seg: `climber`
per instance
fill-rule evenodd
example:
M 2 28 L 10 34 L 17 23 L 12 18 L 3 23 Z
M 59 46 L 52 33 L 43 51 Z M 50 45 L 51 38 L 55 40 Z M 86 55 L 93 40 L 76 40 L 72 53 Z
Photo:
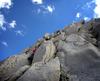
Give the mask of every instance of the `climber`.
M 32 50 L 32 54 L 35 54 L 37 48 L 35 46 Z
M 50 40 L 51 38 L 50 34 L 48 33 L 46 33 L 43 38 L 46 40 Z
M 28 59 L 30 65 L 31 65 L 34 57 L 34 55 L 37 49 L 35 46 L 33 49 L 32 47 L 32 52 Z

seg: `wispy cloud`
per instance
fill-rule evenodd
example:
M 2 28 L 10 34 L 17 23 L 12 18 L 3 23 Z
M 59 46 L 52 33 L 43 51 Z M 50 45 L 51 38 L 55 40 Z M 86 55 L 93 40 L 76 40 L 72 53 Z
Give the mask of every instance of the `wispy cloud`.
M 90 0 L 92 1 L 85 3 L 87 4 L 83 6 L 83 8 L 84 10 L 88 8 L 92 10 L 94 15 L 93 14 L 93 18 L 100 18 L 100 0 Z M 94 3 L 95 7 L 92 7 Z
M 43 4 L 43 0 L 32 0 L 32 3 L 35 4 Z
M 4 26 L 5 22 L 6 24 L 5 19 L 3 14 L 0 14 L 0 28 L 5 31 L 6 29 Z
M 5 46 L 8 47 L 8 43 L 4 41 L 0 42 Z
M 82 5 L 82 9 L 94 9 L 92 7 L 94 3 L 94 0 L 92 0 L 88 2 L 83 6 Z
M 50 5 L 48 5 L 46 9 L 48 12 L 52 13 L 55 9 L 55 7 Z
M 96 9 L 95 5 L 98 4 L 95 2 L 99 1 L 100 3 L 100 0 L 92 0 L 87 2 L 83 5 L 78 5 L 79 7 L 75 9 L 78 9 L 78 13 L 77 11 L 75 18 L 77 20 L 83 19 L 87 21 L 91 20 L 90 19 L 95 17 L 95 15 L 96 17 L 99 11 L 99 8 L 96 12 L 95 8 Z M 99 6 L 100 6 L 100 4 L 98 2 Z M 97 13 L 97 11 L 98 11 L 98 12 Z
M 12 20 L 11 23 L 9 23 L 5 20 L 5 16 L 2 14 L 0 14 L 0 29 L 2 29 L 4 31 L 8 30 L 6 29 L 8 28 L 4 26 L 8 24 L 9 26 L 9 28 L 15 28 L 16 24 L 17 25 L 15 20 Z
M 44 4 L 43 0 L 32 0 L 33 5 L 34 4 L 37 4 L 38 8 L 33 10 L 33 12 L 38 14 L 43 13 L 44 14 L 49 13 L 53 13 L 53 12 L 55 9 L 54 5 L 48 4 Z M 40 4 L 41 4 L 41 5 L 40 6 Z
M 0 15 L 0 27 L 3 26 L 3 25 L 5 22 L 4 16 L 1 14 Z
M 15 31 L 16 35 L 24 36 L 24 32 L 22 30 L 19 30 Z
M 45 5 L 47 6 L 43 5 L 41 6 L 35 11 L 34 12 L 38 14 L 40 14 L 43 13 L 41 14 L 53 13 L 55 9 L 56 8 L 52 5 Z
M 0 30 L 1 29 L 4 31 L 6 31 L 7 27 L 4 26 L 9 24 L 10 28 L 15 28 L 16 25 L 16 21 L 14 20 L 10 23 L 8 23 L 8 20 L 7 22 L 4 14 L 3 15 L 1 9 L 4 9 L 5 8 L 9 10 L 11 7 L 13 3 L 12 0 L 0 0 Z
M 10 28 L 15 28 L 16 24 L 16 21 L 14 19 L 10 24 L 9 22 Z
M 11 5 L 12 5 L 12 1 L 10 0 L 0 0 L 0 8 L 5 8 L 10 9 Z

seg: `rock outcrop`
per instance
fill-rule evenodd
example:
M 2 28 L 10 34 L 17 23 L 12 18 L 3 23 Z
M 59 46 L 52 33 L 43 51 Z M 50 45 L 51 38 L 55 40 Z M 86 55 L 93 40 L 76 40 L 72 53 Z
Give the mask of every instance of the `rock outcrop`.
M 1 62 L 0 63 L 0 81 L 100 81 L 100 19 L 94 19 L 92 20 L 87 22 L 83 20 L 83 21 L 77 23 L 73 23 L 70 25 L 61 30 L 59 30 L 51 34 L 46 33 L 43 38 L 38 40 L 34 45 L 27 49 L 26 49 L 20 54 L 12 56 Z

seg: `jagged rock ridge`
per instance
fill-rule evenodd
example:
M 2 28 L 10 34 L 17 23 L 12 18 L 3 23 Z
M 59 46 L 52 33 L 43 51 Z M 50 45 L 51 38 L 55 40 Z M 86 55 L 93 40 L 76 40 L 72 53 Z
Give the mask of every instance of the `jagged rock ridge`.
M 100 81 L 100 19 L 94 19 L 88 22 L 82 21 L 77 23 L 73 23 L 70 25 L 61 30 L 59 30 L 51 34 L 45 34 L 45 36 L 41 39 L 36 42 L 33 46 L 29 48 L 24 50 L 21 54 L 12 56 L 6 59 L 5 61 L 1 62 L 0 63 L 0 81 Z

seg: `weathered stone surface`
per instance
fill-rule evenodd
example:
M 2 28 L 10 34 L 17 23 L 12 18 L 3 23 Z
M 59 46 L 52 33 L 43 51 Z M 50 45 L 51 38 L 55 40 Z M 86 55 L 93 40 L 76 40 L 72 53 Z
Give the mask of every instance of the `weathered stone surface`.
M 22 78 L 21 76 L 17 81 L 34 81 L 32 80 L 37 81 L 59 81 L 60 75 L 60 63 L 58 57 L 56 57 L 56 58 L 49 61 L 48 63 L 44 64 L 40 62 L 34 63 L 30 69 L 23 75 L 22 74 Z
M 37 50 L 34 56 L 33 63 L 36 62 L 43 61 L 44 63 L 48 61 L 53 58 L 56 50 L 54 45 L 52 41 L 45 41 Z
M 24 74 L 24 72 L 28 70 L 30 66 L 28 65 L 24 65 L 26 66 L 21 67 L 18 71 L 12 74 L 8 79 L 8 81 L 14 81 L 18 79 L 18 78 Z
M 0 63 L 0 81 L 100 81 L 100 19 L 94 19 L 88 22 L 83 21 L 78 23 L 74 23 L 67 27 L 61 30 L 59 30 L 51 34 L 47 34 L 42 38 L 36 42 L 36 44 L 31 47 L 27 50 L 24 51 L 24 54 L 16 55 L 12 57 L 8 58 Z M 29 62 L 28 58 L 31 58 L 31 63 Z
M 73 33 L 78 33 L 80 29 L 82 26 L 82 24 L 80 23 L 73 23 L 73 24 L 67 27 L 65 27 L 63 31 L 67 34 L 65 35 L 69 35 Z
M 0 81 L 2 81 L 9 77 L 11 75 L 15 72 L 20 68 L 25 65 L 28 65 L 29 63 L 27 59 L 28 57 L 28 55 L 24 54 L 19 54 L 21 55 L 17 55 L 10 57 L 1 64 L 0 69 Z
M 72 76 L 76 76 L 78 81 L 97 81 L 95 80 L 99 81 L 100 79 L 100 78 L 95 78 L 98 77 L 99 77 L 100 69 L 99 70 L 100 66 L 100 54 L 99 50 L 90 43 L 86 42 L 86 40 L 77 35 L 73 34 L 71 35 L 70 35 L 66 38 L 66 42 L 62 41 L 60 41 L 59 40 L 58 49 L 60 52 L 59 51 L 58 56 L 60 60 L 62 69 L 63 69 L 69 76 L 70 74 L 69 79 L 71 79 Z M 76 81 L 76 77 L 75 79 L 73 78 L 72 78 L 73 80 L 68 80 L 71 81 Z

